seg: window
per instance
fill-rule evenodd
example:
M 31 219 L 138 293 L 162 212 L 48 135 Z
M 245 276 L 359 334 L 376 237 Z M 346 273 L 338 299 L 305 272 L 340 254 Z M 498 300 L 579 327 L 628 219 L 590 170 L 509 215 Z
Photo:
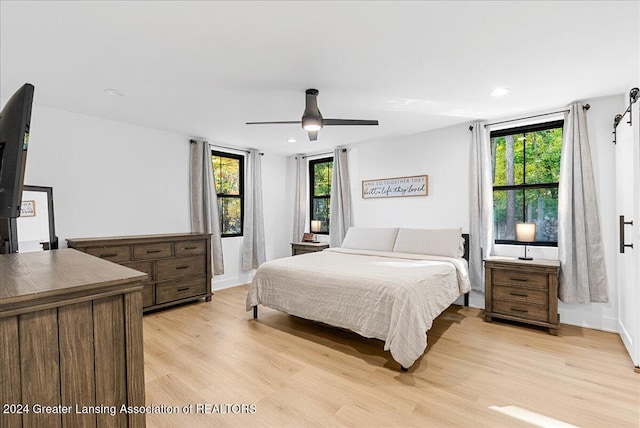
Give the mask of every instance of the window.
M 314 233 L 325 234 L 329 234 L 329 221 L 330 203 L 331 185 L 333 165 L 333 157 L 311 160 L 309 163 L 310 185 L 310 220 L 318 220 L 322 223 L 320 230 Z M 313 232 L 313 229 L 309 229 Z
M 243 236 L 244 180 L 244 156 L 235 154 L 212 151 L 212 159 L 215 189 L 217 195 L 217 199 L 221 229 L 221 237 Z
M 491 150 L 493 162 L 493 183 L 495 242 L 499 244 L 517 244 L 515 233 L 515 223 L 525 222 L 536 223 L 536 241 L 532 244 L 557 246 L 558 192 L 563 126 L 563 120 L 556 121 L 491 132 Z

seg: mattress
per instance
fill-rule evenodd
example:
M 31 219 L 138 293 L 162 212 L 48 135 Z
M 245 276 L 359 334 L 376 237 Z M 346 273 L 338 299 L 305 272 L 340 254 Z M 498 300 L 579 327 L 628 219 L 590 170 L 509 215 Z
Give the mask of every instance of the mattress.
M 376 338 L 384 341 L 384 349 L 390 352 L 395 361 L 408 368 L 423 354 L 427 344 L 427 332 L 431 327 L 434 319 L 460 296 L 470 290 L 467 263 L 465 259 L 403 253 L 339 248 L 331 248 L 324 251 L 269 261 L 261 265 L 257 271 L 250 286 L 246 301 L 247 311 L 260 304 L 300 317 L 351 330 L 367 338 Z

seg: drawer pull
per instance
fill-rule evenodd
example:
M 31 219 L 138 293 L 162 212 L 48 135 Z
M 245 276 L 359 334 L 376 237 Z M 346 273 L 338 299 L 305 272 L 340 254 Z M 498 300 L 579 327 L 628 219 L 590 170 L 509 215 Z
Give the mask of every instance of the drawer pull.
M 510 277 L 510 280 L 514 281 L 523 282 L 527 282 L 528 280 L 528 278 L 524 278 Z
M 176 270 L 181 270 L 189 268 L 191 266 L 185 265 L 183 266 L 178 266 L 177 265 Z
M 147 254 L 158 253 L 162 252 L 162 250 L 158 249 L 154 249 L 156 250 L 146 250 Z
M 525 298 L 529 296 L 527 294 L 519 293 L 510 292 L 510 295 L 520 297 L 525 297 Z
M 178 288 L 177 291 L 179 292 L 186 291 L 190 289 L 190 287 L 180 287 L 182 288 Z
M 189 247 L 184 247 L 185 250 L 191 250 L 198 249 L 198 247 L 196 246 L 187 246 Z
M 109 253 L 105 254 L 102 254 L 98 257 L 102 258 L 105 258 L 114 257 L 118 255 L 117 253 Z
M 529 311 L 526 309 L 522 309 L 513 307 L 509 308 L 513 311 L 517 312 L 526 313 Z

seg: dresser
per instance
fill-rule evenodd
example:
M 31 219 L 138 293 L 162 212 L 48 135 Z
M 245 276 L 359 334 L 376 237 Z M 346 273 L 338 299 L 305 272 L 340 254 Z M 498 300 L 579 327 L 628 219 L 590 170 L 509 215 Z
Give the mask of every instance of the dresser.
M 329 243 L 313 242 L 296 242 L 291 244 L 291 248 L 292 256 L 308 253 L 321 251 L 329 247 Z
M 72 249 L 0 255 L 0 385 L 0 403 L 4 404 L 0 416 L 0 427 L 145 427 L 145 417 L 143 413 L 120 412 L 121 406 L 145 407 L 142 308 L 142 281 L 146 276 L 140 272 L 98 259 Z M 83 412 L 82 408 L 91 409 L 101 408 L 107 412 Z
M 143 285 L 143 303 L 144 311 L 149 311 L 203 298 L 210 302 L 212 293 L 211 288 L 212 271 L 211 264 L 211 238 L 210 234 L 194 233 L 178 234 L 148 235 L 95 238 L 67 239 L 68 246 L 91 255 L 146 273 L 147 277 Z
M 490 322 L 495 318 L 515 321 L 548 328 L 549 334 L 558 335 L 559 317 L 557 310 L 558 277 L 560 266 L 559 261 L 538 259 L 530 260 L 525 260 L 497 257 L 492 257 L 485 260 L 485 304 L 484 317 L 485 321 Z

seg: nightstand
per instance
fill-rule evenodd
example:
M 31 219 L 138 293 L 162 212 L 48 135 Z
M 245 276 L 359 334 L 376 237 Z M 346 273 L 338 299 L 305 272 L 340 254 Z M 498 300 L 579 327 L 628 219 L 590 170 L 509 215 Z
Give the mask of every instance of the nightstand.
M 485 304 L 484 317 L 485 321 L 490 322 L 495 318 L 515 321 L 548 328 L 549 334 L 558 335 L 559 317 L 557 310 L 557 299 L 558 277 L 560 266 L 559 261 L 539 259 L 525 260 L 497 257 L 491 257 L 485 260 Z
M 319 243 L 309 242 L 298 242 L 294 243 L 291 243 L 292 256 L 308 253 L 316 252 L 321 251 L 329 247 L 329 243 L 325 243 L 317 242 Z

